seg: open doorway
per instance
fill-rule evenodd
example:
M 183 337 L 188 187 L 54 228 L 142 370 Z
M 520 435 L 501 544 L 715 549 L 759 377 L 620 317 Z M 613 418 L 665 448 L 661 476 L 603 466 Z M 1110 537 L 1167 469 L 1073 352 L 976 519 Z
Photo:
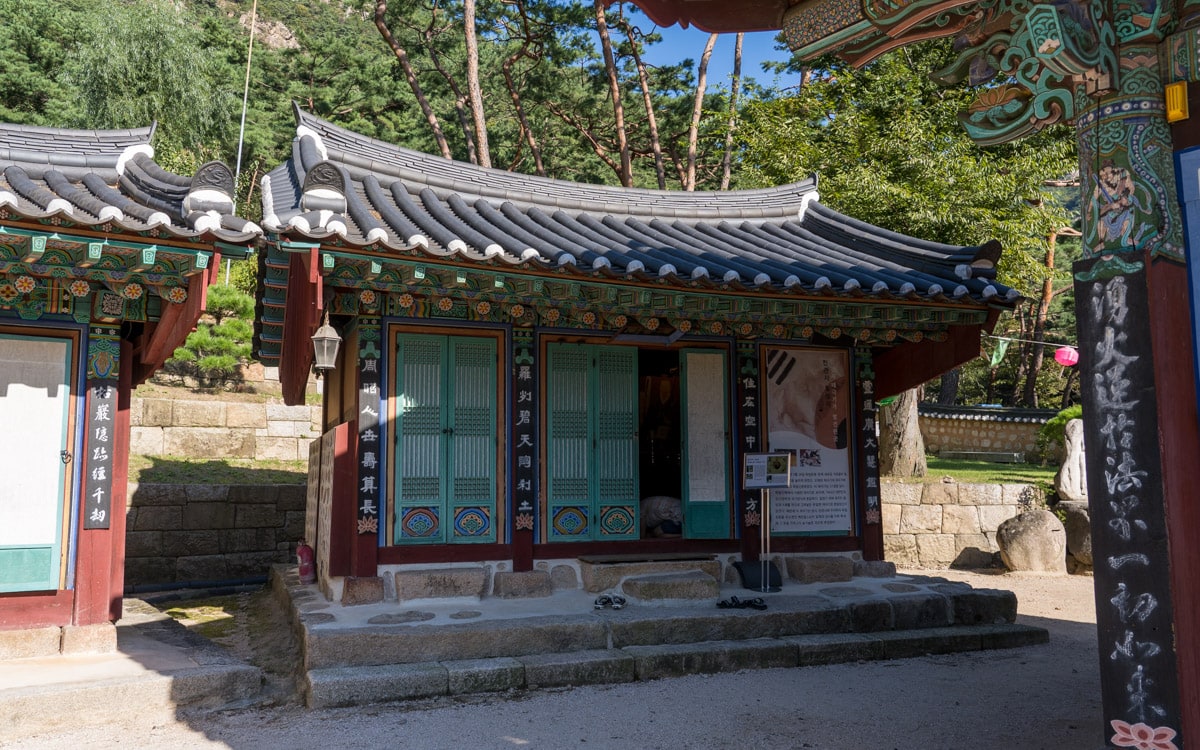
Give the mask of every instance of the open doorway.
M 682 496 L 682 447 L 680 354 L 675 350 L 643 349 L 638 354 L 639 392 L 639 463 L 642 538 L 678 538 L 683 534 Z

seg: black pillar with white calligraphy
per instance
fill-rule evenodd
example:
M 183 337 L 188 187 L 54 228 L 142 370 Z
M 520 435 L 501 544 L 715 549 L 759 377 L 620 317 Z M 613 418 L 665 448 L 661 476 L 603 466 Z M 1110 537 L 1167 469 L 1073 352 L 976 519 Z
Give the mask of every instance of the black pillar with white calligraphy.
M 380 341 L 381 331 L 378 318 L 360 318 L 358 332 L 359 350 L 357 359 L 358 403 L 357 427 L 358 435 L 357 534 L 377 534 L 379 530 L 380 466 L 381 447 L 383 443 L 380 433 L 380 381 L 381 359 Z
M 515 328 L 512 333 L 513 392 L 512 397 L 512 443 L 513 499 L 514 513 L 513 528 L 514 564 L 517 570 L 529 570 L 532 566 L 532 547 L 536 525 L 537 491 L 537 463 L 538 413 L 537 396 L 538 392 L 536 350 L 532 328 Z
M 96 327 L 89 331 L 87 367 L 87 405 L 83 476 L 83 529 L 110 529 L 113 510 L 112 475 L 116 438 L 114 430 L 114 418 L 117 410 L 119 345 L 118 328 Z M 64 461 L 69 460 L 69 454 L 65 454 Z
M 745 465 L 745 453 L 757 453 L 765 450 L 761 442 L 761 396 L 758 346 L 753 342 L 739 342 L 737 346 L 737 384 L 738 406 L 736 412 L 739 423 L 740 443 L 735 455 L 739 468 Z M 759 490 L 744 490 L 739 480 L 738 485 L 743 502 L 742 520 L 745 528 L 758 527 L 761 522 Z M 743 534 L 743 551 L 757 557 L 757 534 Z
M 1141 253 L 1085 259 L 1074 264 L 1074 273 L 1084 411 L 1084 429 L 1095 580 L 1102 693 L 1106 736 L 1116 730 L 1117 735 L 1174 737 L 1181 723 L 1171 592 L 1167 575 L 1168 554 L 1155 378 L 1151 337 L 1146 265 Z

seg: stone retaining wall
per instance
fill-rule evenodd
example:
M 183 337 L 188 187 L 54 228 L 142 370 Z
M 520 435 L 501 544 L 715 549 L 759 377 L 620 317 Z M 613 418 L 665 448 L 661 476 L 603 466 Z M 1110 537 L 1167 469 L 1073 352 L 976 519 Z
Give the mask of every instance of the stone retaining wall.
M 961 452 L 1021 453 L 1028 460 L 1037 455 L 1037 438 L 1042 424 L 928 417 L 923 415 L 919 417 L 919 426 L 928 453 L 939 455 L 945 452 Z
M 1025 484 L 961 484 L 951 481 L 924 484 L 883 481 L 881 493 L 883 513 L 885 559 L 902 568 L 989 567 L 1000 564 L 996 533 L 1002 522 L 1041 503 L 1041 492 L 1036 486 Z
M 135 397 L 131 401 L 131 453 L 137 455 L 197 458 L 250 458 L 260 460 L 300 460 L 308 458 L 309 444 L 320 435 L 320 406 L 192 400 Z
M 306 489 L 303 485 L 187 485 L 143 484 L 130 486 L 127 508 L 125 582 L 128 587 L 226 581 L 266 577 L 272 564 L 293 561 L 295 544 L 304 536 Z

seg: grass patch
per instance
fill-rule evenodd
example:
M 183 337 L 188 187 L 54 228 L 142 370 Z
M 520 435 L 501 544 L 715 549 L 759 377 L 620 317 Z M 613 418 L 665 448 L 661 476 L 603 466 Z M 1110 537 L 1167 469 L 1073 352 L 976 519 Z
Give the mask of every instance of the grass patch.
M 302 485 L 306 483 L 308 467 L 307 460 L 203 459 L 136 455 L 129 458 L 130 482 L 139 483 L 184 484 L 237 484 L 260 485 L 275 484 Z
M 917 483 L 939 482 L 943 476 L 953 477 L 958 483 L 1004 484 L 1023 483 L 1047 486 L 1052 485 L 1058 467 L 1029 464 L 1009 464 L 957 459 L 942 459 L 930 456 L 927 460 L 928 467 L 927 476 L 919 478 L 906 478 L 898 481 Z

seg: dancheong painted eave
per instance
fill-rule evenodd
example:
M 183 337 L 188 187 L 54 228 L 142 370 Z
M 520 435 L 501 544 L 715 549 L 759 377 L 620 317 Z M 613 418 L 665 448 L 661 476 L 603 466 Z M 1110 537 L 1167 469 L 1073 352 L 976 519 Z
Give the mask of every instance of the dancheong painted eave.
M 654 281 L 672 286 L 806 297 L 842 296 L 984 308 L 1012 306 L 1020 295 L 995 280 L 998 242 L 965 248 L 909 238 L 847 217 L 819 204 L 816 179 L 768 189 L 721 192 L 662 191 L 579 184 L 475 166 L 390 145 L 334 125 L 296 108 L 298 125 L 291 159 L 263 178 L 263 226 L 276 237 L 372 253 L 426 256 L 432 260 L 484 267 L 563 272 L 635 282 Z
M 234 205 L 234 175 L 225 164 L 213 161 L 200 167 L 194 176 L 175 175 L 154 162 L 153 126 L 122 130 L 82 130 L 0 124 L 0 219 L 22 221 L 59 227 L 85 228 L 111 235 L 136 236 L 152 241 L 156 239 L 223 244 L 227 255 L 241 253 L 264 232 L 258 225 L 236 215 Z

